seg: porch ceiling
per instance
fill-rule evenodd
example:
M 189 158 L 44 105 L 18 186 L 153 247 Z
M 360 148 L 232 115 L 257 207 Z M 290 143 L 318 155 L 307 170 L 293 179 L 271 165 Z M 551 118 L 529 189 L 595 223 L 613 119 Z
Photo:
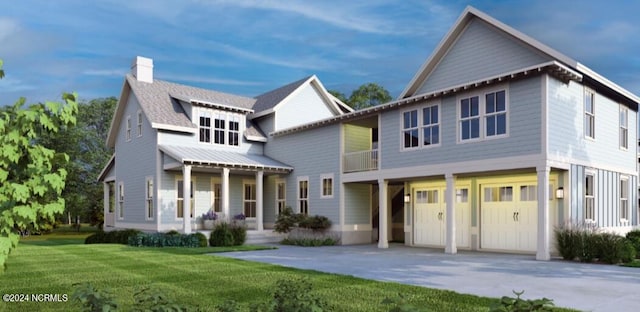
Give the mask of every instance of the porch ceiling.
M 209 148 L 203 148 L 169 145 L 159 145 L 159 149 L 166 154 L 183 164 L 188 164 L 200 167 L 221 168 L 225 168 L 247 170 L 263 170 L 269 172 L 274 172 L 287 173 L 292 172 L 294 168 L 263 155 L 251 154 L 246 154 L 220 150 Z

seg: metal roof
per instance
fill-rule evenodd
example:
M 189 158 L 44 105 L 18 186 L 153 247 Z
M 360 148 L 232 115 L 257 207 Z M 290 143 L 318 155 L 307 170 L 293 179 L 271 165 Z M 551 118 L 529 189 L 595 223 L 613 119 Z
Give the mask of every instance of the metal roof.
M 234 168 L 248 170 L 261 170 L 277 172 L 291 172 L 294 168 L 290 166 L 263 155 L 253 154 L 247 154 L 229 151 L 224 151 L 216 148 L 194 147 L 171 145 L 158 145 L 159 149 L 171 157 L 184 164 L 197 165 L 209 167 L 230 168 Z

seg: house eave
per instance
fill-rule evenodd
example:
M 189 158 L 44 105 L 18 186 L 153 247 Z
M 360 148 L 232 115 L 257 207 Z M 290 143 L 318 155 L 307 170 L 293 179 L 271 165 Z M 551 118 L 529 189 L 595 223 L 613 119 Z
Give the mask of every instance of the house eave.
M 170 96 L 174 98 L 184 102 L 191 103 L 192 105 L 220 109 L 235 112 L 239 112 L 245 114 L 250 114 L 254 112 L 252 109 L 245 108 L 234 106 L 217 103 L 212 102 L 198 99 L 185 96 L 177 94 L 170 94 Z
M 194 133 L 192 134 L 198 133 L 198 129 L 194 126 L 193 128 L 191 127 L 186 127 L 173 125 L 158 123 L 151 123 L 151 127 L 155 129 L 172 131 L 179 132 L 190 133 Z

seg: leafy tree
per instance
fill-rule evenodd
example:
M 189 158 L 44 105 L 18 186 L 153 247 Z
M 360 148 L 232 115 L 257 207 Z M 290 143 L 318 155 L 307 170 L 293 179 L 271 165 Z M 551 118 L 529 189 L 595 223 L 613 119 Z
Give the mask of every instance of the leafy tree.
M 68 175 L 66 185 L 62 195 L 66 202 L 66 211 L 67 216 L 79 217 L 84 220 L 88 220 L 93 225 L 101 225 L 103 221 L 103 208 L 101 199 L 103 198 L 103 187 L 96 179 L 113 152 L 105 143 L 111 120 L 117 101 L 116 97 L 109 97 L 80 102 L 78 108 L 77 126 L 71 127 L 63 127 L 59 133 L 41 138 L 44 145 L 54 147 L 60 151 L 68 154 L 72 160 L 67 167 Z
M 392 99 L 388 91 L 381 86 L 375 83 L 369 83 L 361 85 L 358 89 L 353 91 L 348 101 L 348 105 L 357 110 L 377 105 L 391 101 Z
M 328 92 L 340 100 L 354 109 L 357 110 L 385 103 L 391 101 L 392 98 L 387 90 L 383 87 L 375 83 L 367 83 L 362 85 L 351 93 L 350 97 L 348 98 L 341 92 L 334 90 L 328 90 Z
M 64 188 L 67 175 L 65 167 L 70 157 L 38 142 L 38 138 L 58 132 L 61 128 L 75 124 L 77 111 L 76 94 L 63 93 L 63 103 L 49 102 L 34 104 L 25 107 L 25 99 L 21 98 L 12 106 L 7 106 L 0 109 L 0 173 L 0 266 L 5 267 L 5 261 L 12 249 L 16 247 L 19 239 L 18 231 L 32 227 L 37 230 L 44 221 L 49 221 L 64 210 L 65 200 L 59 196 Z

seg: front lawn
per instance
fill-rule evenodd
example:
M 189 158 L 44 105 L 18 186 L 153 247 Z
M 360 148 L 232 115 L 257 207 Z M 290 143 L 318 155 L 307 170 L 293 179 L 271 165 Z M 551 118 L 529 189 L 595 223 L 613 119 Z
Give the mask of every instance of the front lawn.
M 82 245 L 82 237 L 64 237 L 60 240 L 34 236 L 24 239 L 8 259 L 6 272 L 0 276 L 3 294 L 66 294 L 70 298 L 74 290 L 74 283 L 88 282 L 100 289 L 109 289 L 115 296 L 123 311 L 131 310 L 133 303 L 133 294 L 148 286 L 161 290 L 176 302 L 198 307 L 203 311 L 213 311 L 215 306 L 231 299 L 248 304 L 268 301 L 277 280 L 304 276 L 309 277 L 315 290 L 336 307 L 336 311 L 388 311 L 389 307 L 379 304 L 384 299 L 401 293 L 413 303 L 427 307 L 434 311 L 488 311 L 489 306 L 495 299 L 459 294 L 453 292 L 399 284 L 378 282 L 345 276 L 293 269 L 271 265 L 200 254 L 203 249 L 193 248 L 139 248 L 113 244 Z M 79 311 L 79 304 L 70 301 L 66 302 L 44 302 L 0 303 L 0 311 Z

